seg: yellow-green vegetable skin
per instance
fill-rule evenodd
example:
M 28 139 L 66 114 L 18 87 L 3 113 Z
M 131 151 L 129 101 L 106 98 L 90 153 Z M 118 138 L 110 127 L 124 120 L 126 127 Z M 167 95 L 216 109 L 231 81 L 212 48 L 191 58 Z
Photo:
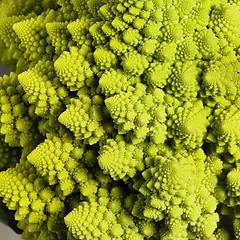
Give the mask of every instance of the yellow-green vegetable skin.
M 11 73 L 0 78 L 0 207 L 1 219 L 16 231 L 22 233 L 22 238 L 32 240 L 189 240 L 240 240 L 240 58 L 240 0 L 23 0 L 0 0 L 0 62 L 11 69 Z

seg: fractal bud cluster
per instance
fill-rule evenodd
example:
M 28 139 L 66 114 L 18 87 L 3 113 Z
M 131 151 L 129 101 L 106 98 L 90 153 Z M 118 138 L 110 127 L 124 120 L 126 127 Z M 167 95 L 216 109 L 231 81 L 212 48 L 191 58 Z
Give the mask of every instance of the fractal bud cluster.
M 37 240 L 146 240 L 225 240 L 240 239 L 240 0 L 29 0 L 0 0 L 0 62 L 11 69 L 11 73 L 0 78 L 0 213 L 5 222 L 22 234 L 22 239 Z

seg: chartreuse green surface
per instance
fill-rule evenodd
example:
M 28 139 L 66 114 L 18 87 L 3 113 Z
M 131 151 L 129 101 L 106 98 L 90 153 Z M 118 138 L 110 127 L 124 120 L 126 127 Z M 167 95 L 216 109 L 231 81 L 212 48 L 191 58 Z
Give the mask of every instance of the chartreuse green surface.
M 223 240 L 240 239 L 240 49 L 240 0 L 41 0 L 0 0 L 0 62 L 9 67 L 13 72 L 0 78 L 0 211 L 3 221 L 22 234 L 22 239 L 39 240 L 72 240 L 76 239 L 123 240 L 194 240 Z

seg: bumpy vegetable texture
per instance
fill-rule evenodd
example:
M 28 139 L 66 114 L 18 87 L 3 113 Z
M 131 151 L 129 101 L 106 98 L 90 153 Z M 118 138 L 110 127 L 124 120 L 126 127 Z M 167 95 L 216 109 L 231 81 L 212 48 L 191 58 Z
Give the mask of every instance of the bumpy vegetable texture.
M 0 61 L 12 70 L 11 75 L 0 77 L 0 186 L 1 212 L 4 221 L 22 233 L 22 239 L 69 239 L 129 240 L 134 239 L 186 240 L 190 239 L 215 240 L 240 239 L 240 49 L 240 1 L 235 0 L 28 0 L 0 0 Z

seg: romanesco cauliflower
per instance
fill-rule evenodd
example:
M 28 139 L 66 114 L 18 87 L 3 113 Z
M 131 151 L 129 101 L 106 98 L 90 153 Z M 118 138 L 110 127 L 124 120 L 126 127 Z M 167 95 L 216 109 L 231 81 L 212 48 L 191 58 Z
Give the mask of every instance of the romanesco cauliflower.
M 240 0 L 32 0 L 0 0 L 0 62 L 9 67 L 13 72 L 0 78 L 0 209 L 1 219 L 22 235 L 22 239 L 55 240 L 93 239 L 106 240 L 156 239 L 165 240 L 223 240 L 240 239 L 240 37 Z

